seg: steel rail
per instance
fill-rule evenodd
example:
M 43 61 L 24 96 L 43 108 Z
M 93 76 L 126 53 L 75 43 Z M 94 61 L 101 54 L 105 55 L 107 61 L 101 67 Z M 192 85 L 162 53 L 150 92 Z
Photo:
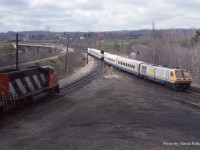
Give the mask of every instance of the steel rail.
M 104 62 L 100 62 L 98 66 L 93 70 L 92 70 L 83 76 L 65 85 L 61 87 L 60 88 L 60 93 L 71 91 L 72 89 L 78 86 L 79 86 L 84 83 L 95 77 L 97 75 L 104 70 L 105 66 Z
M 200 100 L 199 96 L 200 98 L 200 93 L 194 92 L 196 91 L 187 90 L 183 92 L 184 91 L 178 91 L 170 89 L 172 90 L 169 89 L 171 88 L 167 88 L 163 86 L 161 87 L 168 89 L 172 92 L 180 92 L 178 93 L 183 94 L 183 96 L 185 96 L 189 98 L 195 97 L 193 98 L 197 99 L 196 98 L 198 99 L 199 97 L 199 101 L 193 100 L 195 101 L 187 100 L 179 99 L 173 100 L 182 104 L 187 104 L 194 107 L 199 109 L 200 105 Z M 118 70 L 120 69 L 114 68 L 118 71 L 120 72 L 118 73 L 120 73 L 128 77 L 132 77 L 130 78 L 134 77 L 137 78 L 137 77 L 133 75 L 126 72 L 119 70 L 121 71 Z M 146 83 L 146 82 L 142 82 L 142 83 L 145 87 Z M 185 95 L 186 94 L 192 94 L 190 95 Z M 149 83 L 151 83 L 150 81 Z M 153 81 L 152 83 L 154 83 Z

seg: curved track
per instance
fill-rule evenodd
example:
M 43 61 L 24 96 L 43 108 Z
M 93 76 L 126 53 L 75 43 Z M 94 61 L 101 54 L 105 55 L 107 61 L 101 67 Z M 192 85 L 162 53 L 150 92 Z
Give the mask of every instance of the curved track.
M 60 88 L 60 93 L 67 92 L 68 92 L 74 89 L 74 88 L 82 85 L 93 78 L 95 78 L 99 73 L 103 71 L 105 67 L 105 63 L 101 61 L 99 61 L 99 65 L 93 70 L 90 71 L 90 72 L 83 76 L 79 78 L 74 81 L 71 82 L 61 87 Z

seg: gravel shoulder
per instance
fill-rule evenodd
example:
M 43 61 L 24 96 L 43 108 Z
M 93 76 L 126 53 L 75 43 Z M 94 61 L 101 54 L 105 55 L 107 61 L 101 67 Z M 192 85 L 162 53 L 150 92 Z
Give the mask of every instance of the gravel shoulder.
M 88 63 L 89 64 L 87 64 L 83 67 L 76 69 L 72 75 L 66 78 L 60 80 L 59 83 L 60 87 L 62 87 L 64 85 L 74 81 L 75 80 L 83 76 L 89 72 L 95 67 L 97 66 L 95 62 L 96 62 L 94 58 L 89 56 L 88 59 L 89 60 Z

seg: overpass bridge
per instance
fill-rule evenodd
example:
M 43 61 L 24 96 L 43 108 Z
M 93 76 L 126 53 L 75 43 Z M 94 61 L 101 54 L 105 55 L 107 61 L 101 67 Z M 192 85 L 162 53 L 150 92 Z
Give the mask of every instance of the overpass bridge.
M 39 51 L 46 51 L 48 53 L 52 53 L 52 51 L 56 51 L 56 49 L 64 47 L 63 46 L 63 44 L 58 44 L 42 43 L 31 43 L 23 42 L 19 42 L 18 45 L 19 49 L 26 53 L 31 51 L 35 51 L 37 56 L 39 55 Z M 12 42 L 13 47 L 16 48 L 16 43 L 14 42 Z
M 33 47 L 37 47 L 50 48 L 58 48 L 63 47 L 63 44 L 57 44 L 43 43 L 30 43 L 24 42 L 20 42 L 19 41 L 18 46 Z M 14 42 L 12 42 L 13 47 L 16 48 L 16 43 Z

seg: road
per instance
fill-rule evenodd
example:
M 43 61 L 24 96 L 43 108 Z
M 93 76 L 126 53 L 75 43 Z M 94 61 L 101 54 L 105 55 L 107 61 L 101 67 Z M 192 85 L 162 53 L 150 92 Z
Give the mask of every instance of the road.
M 64 47 L 61 49 L 64 50 L 60 53 L 58 55 L 46 58 L 36 60 L 22 63 L 18 64 L 21 66 L 28 64 L 31 64 L 42 61 L 55 59 L 60 57 L 62 55 L 66 55 L 67 49 L 68 48 Z M 14 65 L 2 66 L 1 65 L 0 70 L 2 70 L 6 68 L 11 68 L 16 66 L 15 63 Z M 74 50 L 70 48 L 68 49 L 68 53 L 75 51 Z
M 197 102 L 200 100 L 199 97 L 188 93 L 176 92 L 159 85 L 126 75 L 115 69 L 108 67 L 108 70 L 100 77 L 82 88 L 67 95 L 63 94 L 33 106 L 29 109 L 20 112 L 7 118 L 1 119 L 0 124 L 0 144 L 1 150 L 13 149 L 16 150 L 30 149 L 35 150 L 45 149 L 52 150 L 56 149 L 73 150 L 163 150 L 168 149 L 172 150 L 181 149 L 200 149 L 200 107 L 192 105 L 182 101 L 189 100 Z

